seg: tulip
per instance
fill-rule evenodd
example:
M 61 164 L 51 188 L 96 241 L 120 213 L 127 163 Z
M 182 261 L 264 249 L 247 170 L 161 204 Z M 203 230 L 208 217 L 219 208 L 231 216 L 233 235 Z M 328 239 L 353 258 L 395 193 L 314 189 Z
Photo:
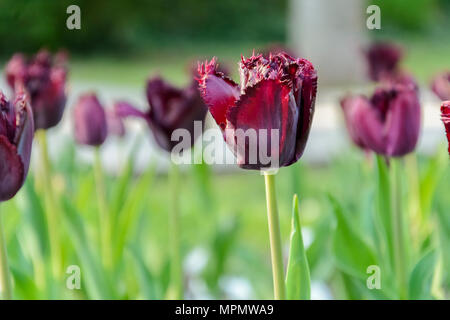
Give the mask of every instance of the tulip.
M 29 169 L 30 160 L 34 130 L 34 124 L 32 111 L 29 105 L 26 95 L 22 93 L 18 93 L 13 103 L 7 100 L 3 93 L 0 90 L 0 203 L 9 200 L 17 193 L 24 183 Z M 2 288 L 3 298 L 8 299 L 12 299 L 11 280 L 7 259 L 7 255 L 4 235 L 1 221 L 2 217 L 0 212 L 0 287 Z
M 75 133 L 75 137 L 78 143 L 81 144 L 93 146 L 99 146 L 103 144 L 107 136 L 108 129 L 105 110 L 94 93 L 86 94 L 80 97 L 77 102 L 74 109 Z
M 200 96 L 197 84 L 193 82 L 182 90 L 174 87 L 159 77 L 154 77 L 148 81 L 146 91 L 147 98 L 150 108 L 145 112 L 140 111 L 128 103 L 124 101 L 117 103 L 117 112 L 121 117 L 136 116 L 145 119 L 152 131 L 156 141 L 159 146 L 170 153 L 178 141 L 172 141 L 172 133 L 177 129 L 187 129 L 191 134 L 191 146 L 195 141 L 196 137 L 194 133 L 194 121 L 203 121 L 206 115 L 207 109 Z
M 218 71 L 215 58 L 199 66 L 199 76 L 198 80 L 203 98 L 216 122 L 224 133 L 225 140 L 237 158 L 239 166 L 243 168 L 256 170 L 273 166 L 273 163 L 263 163 L 259 151 L 257 158 L 252 160 L 249 152 L 252 146 L 248 143 L 242 145 L 236 144 L 238 128 L 244 130 L 253 129 L 259 133 L 256 145 L 263 144 L 262 140 L 269 141 L 268 137 L 260 134 L 266 130 L 270 136 L 274 129 L 279 133 L 278 148 L 270 148 L 268 157 L 277 156 L 279 167 L 288 166 L 299 160 L 303 153 L 312 123 L 317 86 L 317 76 L 313 66 L 310 62 L 304 59 L 295 59 L 285 53 L 280 53 L 266 58 L 261 55 L 254 55 L 248 59 L 242 58 L 239 69 L 241 81 L 240 86 Z
M 32 115 L 32 111 L 26 98 L 25 94 L 18 94 L 13 104 L 8 101 L 2 92 L 0 92 L 0 182 L 0 202 L 11 199 L 18 191 L 22 187 L 28 172 L 30 161 L 32 142 L 34 131 L 34 125 Z
M 48 51 L 42 50 L 30 59 L 26 59 L 22 54 L 15 54 L 8 63 L 5 71 L 8 84 L 16 91 L 20 88 L 25 88 L 29 95 L 30 101 L 34 116 L 35 129 L 48 129 L 57 125 L 60 121 L 62 117 L 66 102 L 66 97 L 65 88 L 67 71 L 65 65 L 66 56 L 60 53 L 52 57 Z
M 435 94 L 442 100 L 450 100 L 450 71 L 448 71 L 441 74 L 437 75 L 434 79 L 432 83 L 432 89 Z
M 411 83 L 407 84 L 390 84 L 378 87 L 370 100 L 364 96 L 347 97 L 343 100 L 344 108 L 348 113 L 349 127 L 352 135 L 359 145 L 369 149 L 379 154 L 389 157 L 400 157 L 412 152 L 415 148 L 418 140 L 421 120 L 421 113 L 417 90 Z
M 446 101 L 442 103 L 441 110 L 441 114 L 442 112 L 441 118 L 444 124 L 446 131 L 447 137 L 449 144 L 449 148 L 448 150 L 450 155 L 450 101 Z
M 266 56 L 253 54 L 248 60 L 242 57 L 239 65 L 240 77 L 240 86 L 217 70 L 216 58 L 199 66 L 199 75 L 198 80 L 202 96 L 211 114 L 222 131 L 226 142 L 236 157 L 239 167 L 246 169 L 264 169 L 288 166 L 296 162 L 303 154 L 311 126 L 317 88 L 317 76 L 313 65 L 305 59 L 295 59 L 283 52 L 274 55 L 270 53 Z M 267 211 L 272 264 L 274 299 L 285 299 L 286 293 L 282 252 L 282 245 L 276 196 L 274 175 L 265 170 Z M 240 140 L 240 135 L 250 130 L 256 134 L 252 141 Z M 262 160 L 261 149 L 267 143 L 266 150 L 271 161 Z M 277 158 L 277 164 L 272 163 L 273 158 Z
M 397 72 L 397 67 L 399 62 L 403 55 L 401 48 L 395 45 L 390 43 L 379 42 L 373 44 L 367 49 L 365 53 L 368 64 L 368 70 L 370 79 L 374 81 L 379 81 Z

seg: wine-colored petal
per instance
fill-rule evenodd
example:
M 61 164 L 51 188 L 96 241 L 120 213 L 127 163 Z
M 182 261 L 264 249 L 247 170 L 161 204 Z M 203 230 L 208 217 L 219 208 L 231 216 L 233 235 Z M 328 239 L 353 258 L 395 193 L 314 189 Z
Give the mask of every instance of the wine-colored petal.
M 361 104 L 365 105 L 363 104 L 367 103 L 367 99 L 363 97 L 359 96 L 348 96 L 341 100 L 341 105 L 344 115 L 347 130 L 353 142 L 359 147 L 364 150 L 367 148 L 362 140 L 356 127 L 356 122 L 357 120 L 355 116 L 357 111 Z
M 312 64 L 308 61 L 304 59 L 300 59 L 299 63 L 300 67 L 299 71 L 300 73 L 300 77 L 298 81 L 300 89 L 300 105 L 300 109 L 297 132 L 297 141 L 295 149 L 295 163 L 302 156 L 308 139 L 315 108 L 315 102 L 317 90 L 317 75 Z
M 0 135 L 0 202 L 8 200 L 12 198 L 16 194 L 23 184 L 25 175 L 24 172 L 24 166 L 22 162 L 20 157 L 17 152 L 16 146 L 11 143 L 4 135 Z
M 448 71 L 440 74 L 436 76 L 433 80 L 432 85 L 432 89 L 435 94 L 442 100 L 450 100 L 450 71 Z
M 361 95 L 359 98 L 357 106 L 354 111 L 354 125 L 357 132 L 364 145 L 378 154 L 385 154 L 386 150 L 386 143 L 383 119 L 380 117 L 380 113 L 372 106 L 370 101 Z
M 238 85 L 222 73 L 218 72 L 215 59 L 210 60 L 212 61 L 200 65 L 198 70 L 199 76 L 198 81 L 201 94 L 213 117 L 219 126 L 223 129 L 226 127 L 226 115 L 229 109 L 234 106 L 239 97 L 240 94 Z
M 78 143 L 93 146 L 98 146 L 104 143 L 107 136 L 107 127 L 105 110 L 100 103 L 95 94 L 87 94 L 80 97 L 74 109 L 75 131 L 75 137 Z
M 226 141 L 236 155 L 239 164 L 242 168 L 251 169 L 258 169 L 278 165 L 271 163 L 266 163 L 261 157 L 261 153 L 270 157 L 277 157 L 279 166 L 285 166 L 292 162 L 295 157 L 295 148 L 297 141 L 297 127 L 299 114 L 291 88 L 283 84 L 277 80 L 263 80 L 253 87 L 249 87 L 246 92 L 236 104 L 236 106 L 228 110 L 227 119 L 228 124 L 227 129 L 234 130 L 231 135 L 227 134 Z M 249 129 L 253 131 L 255 140 L 238 140 L 239 128 L 245 132 Z M 271 144 L 271 137 L 276 131 L 279 138 L 277 142 L 278 146 Z M 265 151 L 264 141 L 268 143 Z M 266 129 L 266 135 L 262 130 Z
M 26 176 L 29 168 L 31 155 L 32 145 L 34 134 L 34 123 L 32 110 L 29 103 L 28 99 L 25 94 L 20 94 L 15 98 L 16 125 L 17 123 L 15 135 L 14 143 L 17 147 L 17 152 L 21 159 L 23 164 L 24 174 Z
M 397 66 L 399 62 L 403 55 L 402 49 L 395 45 L 396 44 L 379 42 L 371 45 L 366 51 L 366 56 L 368 63 L 369 71 L 369 75 L 372 81 L 378 81 L 387 76 L 396 72 Z
M 386 120 L 385 129 L 387 133 L 386 148 L 387 155 L 393 157 L 406 155 L 415 149 L 418 139 L 420 130 L 421 110 L 419 100 L 415 90 L 405 89 L 401 89 L 396 92 L 395 97 L 390 102 L 390 107 L 387 119 Z
M 446 132 L 447 138 L 449 144 L 449 148 L 448 149 L 450 155 L 450 101 L 446 101 L 442 103 L 441 110 L 441 118 L 444 124 Z

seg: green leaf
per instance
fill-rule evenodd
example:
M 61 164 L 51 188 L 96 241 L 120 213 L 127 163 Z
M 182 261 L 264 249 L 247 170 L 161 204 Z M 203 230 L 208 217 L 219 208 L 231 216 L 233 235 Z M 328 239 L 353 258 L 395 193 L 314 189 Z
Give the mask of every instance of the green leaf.
M 138 214 L 144 203 L 143 199 L 146 199 L 146 195 L 150 192 L 150 187 L 153 181 L 155 170 L 154 166 L 152 164 L 145 174 L 142 175 L 128 194 L 127 198 L 117 218 L 117 225 L 115 241 L 114 254 L 116 261 L 121 257 L 132 228 L 136 225 Z
M 70 238 L 75 248 L 76 253 L 80 261 L 81 265 L 82 278 L 89 298 L 94 299 L 112 299 L 114 296 L 112 289 L 109 285 L 106 277 L 106 273 L 101 271 L 102 269 L 99 259 L 96 259 L 91 251 L 85 231 L 84 223 L 79 213 L 64 195 L 62 199 L 64 218 Z
M 435 271 L 436 255 L 435 251 L 428 251 L 416 265 L 413 270 L 410 277 L 409 284 L 409 298 L 414 300 L 423 299 L 432 299 L 431 290 L 434 272 Z
M 433 199 L 437 185 L 443 174 L 447 165 L 448 160 L 448 156 L 447 151 L 445 147 L 440 147 L 437 152 L 428 162 L 424 173 L 421 178 L 420 185 L 420 202 L 422 210 L 421 211 L 423 215 L 422 219 L 426 220 L 429 215 L 431 211 L 431 207 Z
M 366 270 L 371 265 L 377 265 L 377 261 L 374 253 L 372 249 L 354 226 L 350 222 L 344 214 L 340 204 L 331 196 L 329 196 L 336 217 L 337 223 L 332 238 L 332 250 L 336 263 L 340 269 L 348 274 L 363 280 L 366 280 L 367 276 Z
M 159 296 L 156 284 L 156 280 L 151 273 L 145 263 L 140 253 L 137 245 L 133 246 L 130 246 L 128 251 L 134 262 L 137 273 L 137 279 L 139 280 L 139 284 L 143 298 L 149 300 L 153 300 L 158 299 Z
M 388 258 L 383 261 L 385 266 L 392 266 L 392 261 L 394 261 L 392 223 L 391 187 L 389 171 L 384 157 L 378 155 L 376 156 L 377 170 L 377 204 L 375 214 L 376 212 L 375 220 L 377 224 L 377 230 L 380 235 L 379 239 L 380 251 L 382 252 L 386 252 Z
M 39 253 L 41 257 L 48 257 L 49 253 L 49 243 L 47 225 L 46 217 L 43 208 L 43 203 L 41 203 L 41 198 L 38 196 L 34 187 L 34 178 L 30 175 L 27 180 L 24 187 L 24 196 L 25 202 L 24 211 L 25 215 L 31 226 L 30 230 L 34 239 L 38 244 Z
M 305 251 L 302 237 L 300 220 L 298 206 L 298 200 L 297 195 L 294 194 L 292 216 L 292 223 L 290 241 L 290 249 L 287 269 L 286 280 L 287 299 L 292 300 L 300 299 L 305 300 L 310 300 L 310 274 L 309 267 Z

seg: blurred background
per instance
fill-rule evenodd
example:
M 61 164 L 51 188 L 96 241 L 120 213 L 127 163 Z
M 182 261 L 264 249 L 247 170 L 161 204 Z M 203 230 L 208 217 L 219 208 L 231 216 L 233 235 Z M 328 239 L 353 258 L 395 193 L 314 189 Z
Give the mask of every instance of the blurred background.
M 55 182 L 61 192 L 70 194 L 86 222 L 88 234 L 96 229 L 91 215 L 96 209 L 91 196 L 93 179 L 90 169 L 92 150 L 74 145 L 72 133 L 71 108 L 78 95 L 86 91 L 96 91 L 107 106 L 119 99 L 126 99 L 143 108 L 147 106 L 144 89 L 146 78 L 158 74 L 180 87 L 192 79 L 191 68 L 197 61 L 217 57 L 220 64 L 229 69 L 234 80 L 238 81 L 237 64 L 241 56 L 276 47 L 284 47 L 313 62 L 320 75 L 315 120 L 303 161 L 280 172 L 278 181 L 283 237 L 287 244 L 292 193 L 300 193 L 304 235 L 313 277 L 313 298 L 366 298 L 349 277 L 329 263 L 331 254 L 328 234 L 332 227 L 331 211 L 325 197 L 329 192 L 349 206 L 363 226 L 370 224 L 360 213 L 372 196 L 373 175 L 359 165 L 365 156 L 351 146 L 344 127 L 338 100 L 347 92 L 369 92 L 374 87 L 367 82 L 362 50 L 374 40 L 388 40 L 399 44 L 406 50 L 402 66 L 416 77 L 421 86 L 423 113 L 423 130 L 420 142 L 421 167 L 445 140 L 439 116 L 439 101 L 428 89 L 433 75 L 450 67 L 450 0 L 369 1 L 353 0 L 232 0 L 222 1 L 200 0 L 141 0 L 129 1 L 107 0 L 0 0 L 0 68 L 16 52 L 33 53 L 42 48 L 52 50 L 65 49 L 70 53 L 69 100 L 62 124 L 49 132 L 49 145 L 55 172 Z M 218 168 L 218 175 L 213 175 L 214 168 L 202 165 L 184 167 L 183 220 L 182 239 L 188 298 L 270 298 L 271 282 L 263 183 L 259 173 L 240 170 L 234 167 Z M 167 284 L 166 215 L 169 193 L 165 173 L 168 162 L 168 155 L 158 150 L 147 127 L 136 120 L 127 123 L 128 133 L 124 139 L 110 138 L 101 152 L 109 173 L 111 197 L 115 195 L 114 184 L 131 161 L 137 179 L 126 191 L 142 200 L 138 206 L 131 198 L 129 243 L 140 243 L 144 263 L 163 288 Z M 11 241 L 19 247 L 26 237 L 28 215 L 11 216 L 7 222 L 9 234 L 18 233 Z M 366 7 L 376 3 L 381 9 L 381 30 L 367 30 Z M 76 3 L 81 9 L 81 30 L 68 30 L 66 7 Z M 16 202 L 6 204 L 12 213 L 27 206 L 30 190 L 26 188 Z M 125 278 L 132 284 L 120 297 L 141 298 L 139 282 Z M 147 186 L 137 173 L 147 172 L 149 166 L 157 168 L 154 178 Z M 67 248 L 67 263 L 77 263 L 78 257 Z M 18 266 L 23 258 L 12 252 L 12 264 Z M 5 92 L 7 86 L 2 75 L 0 86 Z M 437 197 L 445 198 L 445 184 Z M 27 272 L 17 266 L 16 275 Z M 192 191 L 202 189 L 202 196 Z

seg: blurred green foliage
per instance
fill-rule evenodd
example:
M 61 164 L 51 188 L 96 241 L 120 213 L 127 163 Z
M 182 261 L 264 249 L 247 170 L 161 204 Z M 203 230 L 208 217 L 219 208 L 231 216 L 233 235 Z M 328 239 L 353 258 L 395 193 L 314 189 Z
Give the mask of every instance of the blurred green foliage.
M 0 36 L 4 44 L 0 55 L 8 56 L 16 51 L 32 52 L 42 47 L 53 49 L 64 47 L 73 52 L 86 54 L 101 51 L 111 53 L 133 52 L 169 46 L 176 47 L 202 43 L 282 42 L 286 39 L 287 17 L 289 0 L 232 0 L 222 1 L 200 0 L 135 0 L 131 1 L 109 0 L 57 0 L 1 0 L 0 5 Z M 395 0 L 391 1 L 377 0 L 368 0 L 368 4 L 376 4 L 381 7 L 383 28 L 403 32 L 432 32 L 439 25 L 448 25 L 450 6 L 448 0 Z M 72 31 L 66 28 L 66 8 L 72 4 L 77 4 L 81 9 L 81 30 Z
M 10 54 L 14 51 L 33 51 L 43 46 L 53 49 L 64 47 L 71 50 L 86 53 L 101 49 L 105 50 L 124 51 L 150 46 L 162 42 L 174 43 L 206 40 L 235 41 L 249 40 L 280 41 L 284 39 L 286 0 L 274 2 L 270 0 L 235 0 L 221 1 L 199 0 L 153 0 L 149 1 L 143 0 L 128 1 L 110 0 L 106 1 L 72 0 L 1 0 L 0 5 L 0 36 L 7 45 L 3 47 L 3 54 Z M 71 31 L 66 28 L 66 20 L 68 16 L 65 9 L 72 4 L 77 4 L 81 9 L 81 30 Z

